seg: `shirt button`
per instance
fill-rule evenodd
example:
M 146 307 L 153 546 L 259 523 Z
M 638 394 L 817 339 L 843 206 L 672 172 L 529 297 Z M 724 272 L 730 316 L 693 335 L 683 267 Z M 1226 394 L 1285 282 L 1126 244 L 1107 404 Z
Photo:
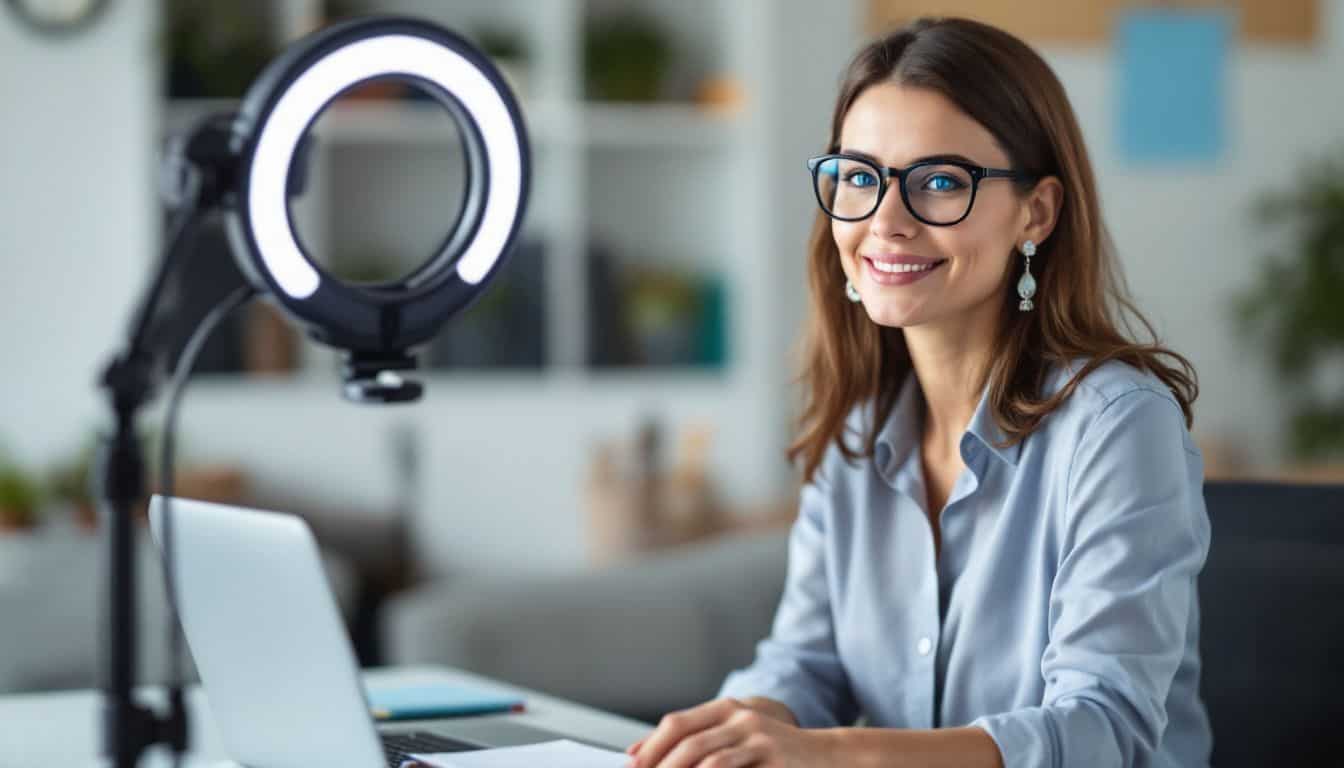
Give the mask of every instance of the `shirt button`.
M 917 645 L 917 652 L 922 656 L 927 656 L 930 652 L 932 648 L 932 643 L 929 637 L 926 636 L 919 639 Z

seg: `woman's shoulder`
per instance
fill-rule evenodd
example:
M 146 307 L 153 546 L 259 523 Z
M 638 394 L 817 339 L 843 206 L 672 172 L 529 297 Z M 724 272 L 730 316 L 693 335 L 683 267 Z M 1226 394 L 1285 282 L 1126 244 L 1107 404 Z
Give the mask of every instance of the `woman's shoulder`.
M 1107 360 L 1079 377 L 1090 361 L 1086 358 L 1075 358 L 1067 363 L 1054 365 L 1047 379 L 1043 397 L 1052 397 L 1077 378 L 1077 383 L 1071 393 L 1059 406 L 1058 415 L 1090 422 L 1111 407 L 1123 401 L 1138 403 L 1154 400 L 1166 401 L 1179 412 L 1180 404 L 1169 387 L 1156 375 L 1122 361 Z
M 1082 375 L 1072 393 L 1049 418 L 1057 419 L 1051 430 L 1059 472 L 1052 475 L 1065 483 L 1063 514 L 1055 518 L 1070 525 L 1086 512 L 1093 520 L 1126 514 L 1141 505 L 1151 506 L 1156 498 L 1186 511 L 1185 515 L 1172 515 L 1171 520 L 1185 520 L 1195 531 L 1204 530 L 1200 524 L 1203 457 L 1189 430 L 1180 401 L 1163 380 L 1156 375 L 1120 361 L 1108 361 Z M 1087 360 L 1075 360 L 1053 372 L 1049 384 L 1057 390 L 1066 386 L 1085 369 Z
M 1185 412 L 1175 394 L 1158 376 L 1121 361 L 1109 360 L 1084 373 L 1088 359 L 1075 359 L 1064 365 L 1057 365 L 1047 378 L 1046 398 L 1066 388 L 1076 378 L 1077 382 L 1072 391 L 1046 418 L 1044 442 L 1055 445 L 1072 457 L 1083 445 L 1105 445 L 1108 452 L 1122 454 L 1137 452 L 1155 455 L 1169 447 L 1177 452 L 1171 458 L 1179 457 L 1182 452 L 1199 456 L 1200 452 L 1187 426 Z

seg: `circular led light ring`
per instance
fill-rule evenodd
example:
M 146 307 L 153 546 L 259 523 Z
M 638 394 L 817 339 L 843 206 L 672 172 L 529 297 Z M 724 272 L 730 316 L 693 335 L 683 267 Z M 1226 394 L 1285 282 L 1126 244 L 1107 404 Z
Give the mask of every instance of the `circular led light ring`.
M 472 286 L 486 277 L 504 250 L 521 205 L 522 179 L 522 141 L 507 105 L 492 82 L 463 55 L 428 39 L 402 34 L 391 34 L 354 42 L 322 57 L 290 84 L 260 127 L 251 169 L 247 203 L 251 229 L 260 258 L 280 288 L 295 299 L 306 299 L 317 291 L 322 276 L 301 251 L 288 217 L 287 180 L 295 149 L 314 118 L 334 97 L 358 82 L 385 75 L 410 75 L 432 82 L 454 96 L 475 121 L 485 145 L 489 173 L 485 205 L 477 234 L 457 262 L 457 275 Z

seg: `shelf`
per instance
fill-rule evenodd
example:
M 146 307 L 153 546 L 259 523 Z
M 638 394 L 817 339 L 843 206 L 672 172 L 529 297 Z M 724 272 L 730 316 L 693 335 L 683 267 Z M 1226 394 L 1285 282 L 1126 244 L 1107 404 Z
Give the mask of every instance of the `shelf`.
M 644 148 L 667 147 L 700 147 L 722 144 L 733 140 L 741 122 L 737 113 L 709 110 L 693 104 L 658 104 L 590 103 L 583 108 L 583 127 L 587 143 L 591 146 Z
M 690 104 L 581 103 L 550 101 L 524 103 L 523 115 L 532 141 L 541 145 L 558 143 L 598 147 L 646 149 L 717 146 L 733 140 L 741 122 L 736 114 L 709 110 Z M 432 145 L 458 139 L 455 131 L 448 129 L 447 115 L 433 102 L 390 102 L 342 103 L 322 120 L 324 140 L 338 144 Z M 165 103 L 163 126 L 165 136 L 182 134 L 204 115 L 235 110 L 236 100 L 176 100 Z
M 424 383 L 427 391 L 459 397 L 473 395 L 504 395 L 512 392 L 534 395 L 538 389 L 574 393 L 582 392 L 612 394 L 622 392 L 671 393 L 690 388 L 710 393 L 736 375 L 731 369 L 690 366 L 671 366 L 650 368 L 631 368 L 551 367 L 532 369 L 417 369 L 406 376 Z M 339 396 L 341 380 L 336 367 L 315 366 L 294 371 L 292 375 L 265 375 L 230 373 L 204 373 L 193 375 L 192 387 L 231 393 L 241 382 L 254 391 L 305 397 L 327 392 L 333 397 Z
M 411 101 L 399 102 L 371 101 L 365 103 L 353 102 L 339 104 L 320 119 L 324 141 L 340 145 L 362 144 L 415 145 L 434 145 L 457 140 L 457 132 L 451 129 L 448 115 L 436 103 Z M 237 110 L 238 101 L 226 99 L 201 100 L 172 100 L 165 102 L 163 124 L 165 135 L 177 135 L 187 130 L 199 119 L 208 114 Z M 539 136 L 528 121 L 535 141 L 550 139 L 544 132 Z

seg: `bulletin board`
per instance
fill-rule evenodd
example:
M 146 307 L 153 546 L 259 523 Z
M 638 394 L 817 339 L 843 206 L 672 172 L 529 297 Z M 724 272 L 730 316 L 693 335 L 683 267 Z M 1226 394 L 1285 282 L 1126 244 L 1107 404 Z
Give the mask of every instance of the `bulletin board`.
M 1227 8 L 1238 20 L 1238 34 L 1243 42 L 1263 44 L 1308 44 L 1316 42 L 1320 16 L 1319 0 L 1183 0 L 1179 2 L 1143 3 L 1132 0 L 869 0 L 867 24 L 870 32 L 876 34 L 921 16 L 964 16 L 998 26 L 1033 43 L 1104 44 L 1109 41 L 1116 15 L 1128 10 L 1157 7 L 1186 8 Z

